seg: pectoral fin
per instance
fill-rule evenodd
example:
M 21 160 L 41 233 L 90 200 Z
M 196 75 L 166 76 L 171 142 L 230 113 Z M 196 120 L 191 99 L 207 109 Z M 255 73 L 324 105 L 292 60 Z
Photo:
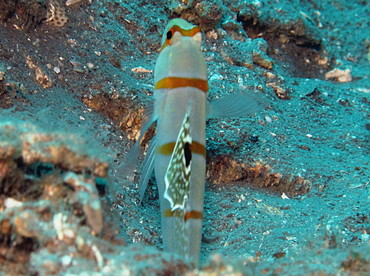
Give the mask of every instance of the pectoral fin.
M 152 174 L 154 169 L 154 159 L 156 146 L 155 139 L 155 135 L 150 142 L 143 164 L 141 171 L 139 185 L 139 197 L 141 202 L 143 198 L 147 187 L 147 185 Z
M 228 95 L 217 100 L 207 103 L 207 119 L 211 118 L 234 117 L 240 117 L 255 113 L 268 106 L 268 101 L 264 97 L 252 94 L 237 94 L 235 95 Z
M 121 174 L 124 176 L 128 177 L 133 176 L 133 173 L 136 168 L 138 164 L 138 158 L 139 154 L 140 144 L 144 136 L 147 131 L 153 124 L 157 120 L 156 116 L 152 112 L 153 108 L 147 108 L 145 114 L 146 112 L 146 118 L 148 118 L 144 120 L 140 131 L 140 135 L 138 139 L 135 143 L 133 147 L 130 149 L 122 163 L 122 165 L 117 169 L 117 173 Z M 151 167 L 151 170 L 153 170 L 153 167 Z

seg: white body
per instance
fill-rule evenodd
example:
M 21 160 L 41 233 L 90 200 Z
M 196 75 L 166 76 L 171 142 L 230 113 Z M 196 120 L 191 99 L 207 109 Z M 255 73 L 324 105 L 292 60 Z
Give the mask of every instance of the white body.
M 166 88 L 155 90 L 155 104 L 154 111 L 157 119 L 156 138 L 157 148 L 162 145 L 176 141 L 185 115 L 190 105 L 190 133 L 192 140 L 205 146 L 206 105 L 207 93 L 195 87 L 179 87 L 170 89 Z M 171 207 L 169 201 L 164 198 L 165 186 L 165 176 L 170 160 L 171 156 L 162 154 L 157 152 L 154 158 L 154 167 L 159 193 L 162 217 L 162 229 L 164 248 L 165 251 L 173 252 L 190 258 L 194 263 L 198 264 L 201 242 L 202 218 L 191 218 L 185 221 L 185 237 L 179 237 L 175 235 L 176 220 L 184 220 L 184 218 L 174 216 L 168 217 L 165 215 Z M 163 78 L 172 77 L 193 78 L 207 80 L 207 75 L 205 61 L 200 49 L 200 44 L 192 37 L 180 37 L 178 42 L 164 48 L 160 54 L 157 61 L 155 71 L 155 84 Z M 194 210 L 203 213 L 204 192 L 206 163 L 205 156 L 201 154 L 193 153 L 192 156 L 189 197 L 185 208 L 185 212 L 190 212 Z M 183 239 L 187 244 L 178 244 Z
M 139 195 L 143 198 L 147 183 L 154 169 L 159 193 L 164 250 L 175 253 L 189 259 L 197 266 L 199 261 L 201 242 L 206 167 L 205 136 L 206 118 L 235 117 L 244 116 L 258 111 L 266 105 L 267 101 L 259 96 L 242 94 L 236 95 L 230 95 L 211 103 L 207 103 L 208 86 L 206 64 L 200 49 L 201 45 L 201 33 L 199 27 L 193 25 L 182 19 L 173 19 L 168 24 L 162 39 L 162 47 L 155 68 L 155 95 L 154 113 L 143 126 L 140 137 L 129 155 L 129 161 L 138 155 L 139 146 L 144 134 L 155 121 L 157 121 L 156 135 L 151 142 L 144 161 L 140 182 Z M 131 164 L 126 167 L 130 170 Z

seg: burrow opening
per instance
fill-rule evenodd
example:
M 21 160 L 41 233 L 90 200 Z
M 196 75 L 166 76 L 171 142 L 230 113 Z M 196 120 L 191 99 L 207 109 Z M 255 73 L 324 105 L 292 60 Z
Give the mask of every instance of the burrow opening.
M 305 78 L 311 78 L 324 79 L 324 75 L 330 68 L 330 62 L 325 60 L 324 49 L 321 40 L 311 38 L 306 35 L 302 35 L 304 26 L 302 22 L 289 26 L 283 26 L 278 24 L 270 25 L 263 22 L 258 18 L 254 17 L 247 17 L 238 15 L 237 20 L 242 23 L 244 29 L 250 39 L 263 38 L 268 44 L 267 54 L 279 64 L 286 73 L 294 77 Z

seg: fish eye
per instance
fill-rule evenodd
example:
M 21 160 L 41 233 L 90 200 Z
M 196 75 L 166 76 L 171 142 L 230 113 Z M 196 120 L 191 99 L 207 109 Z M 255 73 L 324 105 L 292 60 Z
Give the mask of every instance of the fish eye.
M 171 29 L 170 31 L 168 31 L 166 35 L 166 39 L 169 40 L 171 39 L 173 34 Z

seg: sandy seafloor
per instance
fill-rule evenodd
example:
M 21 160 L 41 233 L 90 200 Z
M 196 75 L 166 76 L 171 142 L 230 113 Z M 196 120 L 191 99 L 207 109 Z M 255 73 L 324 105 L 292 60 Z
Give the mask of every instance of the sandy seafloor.
M 26 142 L 14 143 L 15 152 L 23 151 L 23 155 L 2 151 L 0 166 L 0 264 L 3 275 L 215 275 L 370 275 L 370 143 L 370 5 L 368 1 L 318 0 L 304 1 L 293 0 L 249 1 L 223 0 L 201 1 L 169 1 L 83 0 L 67 7 L 64 0 L 59 2 L 68 20 L 64 26 L 57 25 L 42 9 L 53 7 L 55 1 L 30 1 L 0 1 L 1 8 L 7 7 L 13 11 L 0 17 L 0 144 L 1 150 L 26 135 L 30 144 L 37 143 L 30 159 L 24 154 Z M 244 118 L 228 118 L 212 119 L 207 122 L 207 181 L 200 271 L 194 270 L 182 259 L 161 253 L 161 239 L 159 205 L 155 185 L 150 185 L 143 202 L 139 204 L 137 192 L 137 174 L 124 175 L 119 168 L 138 134 L 144 107 L 149 105 L 153 96 L 153 72 L 162 32 L 168 20 L 175 17 L 182 17 L 202 27 L 205 36 L 202 50 L 209 70 L 210 100 L 234 93 L 253 93 L 267 98 L 269 106 L 257 114 Z M 79 189 L 59 177 L 69 171 L 82 176 L 90 186 L 104 186 L 105 193 L 100 193 L 102 226 L 87 212 L 90 198 L 79 205 L 69 193 Z M 54 139 L 58 136 L 58 147 L 71 147 L 84 158 L 93 158 L 109 165 L 108 174 L 88 173 L 95 162 L 85 162 L 79 170 L 74 157 L 64 161 L 64 153 L 53 159 L 43 145 Z M 70 236 L 54 230 L 57 214 L 70 214 L 63 219 Z M 59 197 L 46 192 L 46 187 L 60 187 L 67 190 Z M 51 208 L 35 207 L 41 199 L 58 203 Z M 33 17 L 31 7 L 42 2 L 39 17 Z M 329 78 L 327 73 L 337 68 L 341 76 Z M 96 198 L 96 189 L 86 188 L 90 197 Z M 143 146 L 153 135 L 153 129 L 144 141 Z M 25 194 L 33 184 L 35 192 Z M 40 134 L 55 138 L 39 139 Z

